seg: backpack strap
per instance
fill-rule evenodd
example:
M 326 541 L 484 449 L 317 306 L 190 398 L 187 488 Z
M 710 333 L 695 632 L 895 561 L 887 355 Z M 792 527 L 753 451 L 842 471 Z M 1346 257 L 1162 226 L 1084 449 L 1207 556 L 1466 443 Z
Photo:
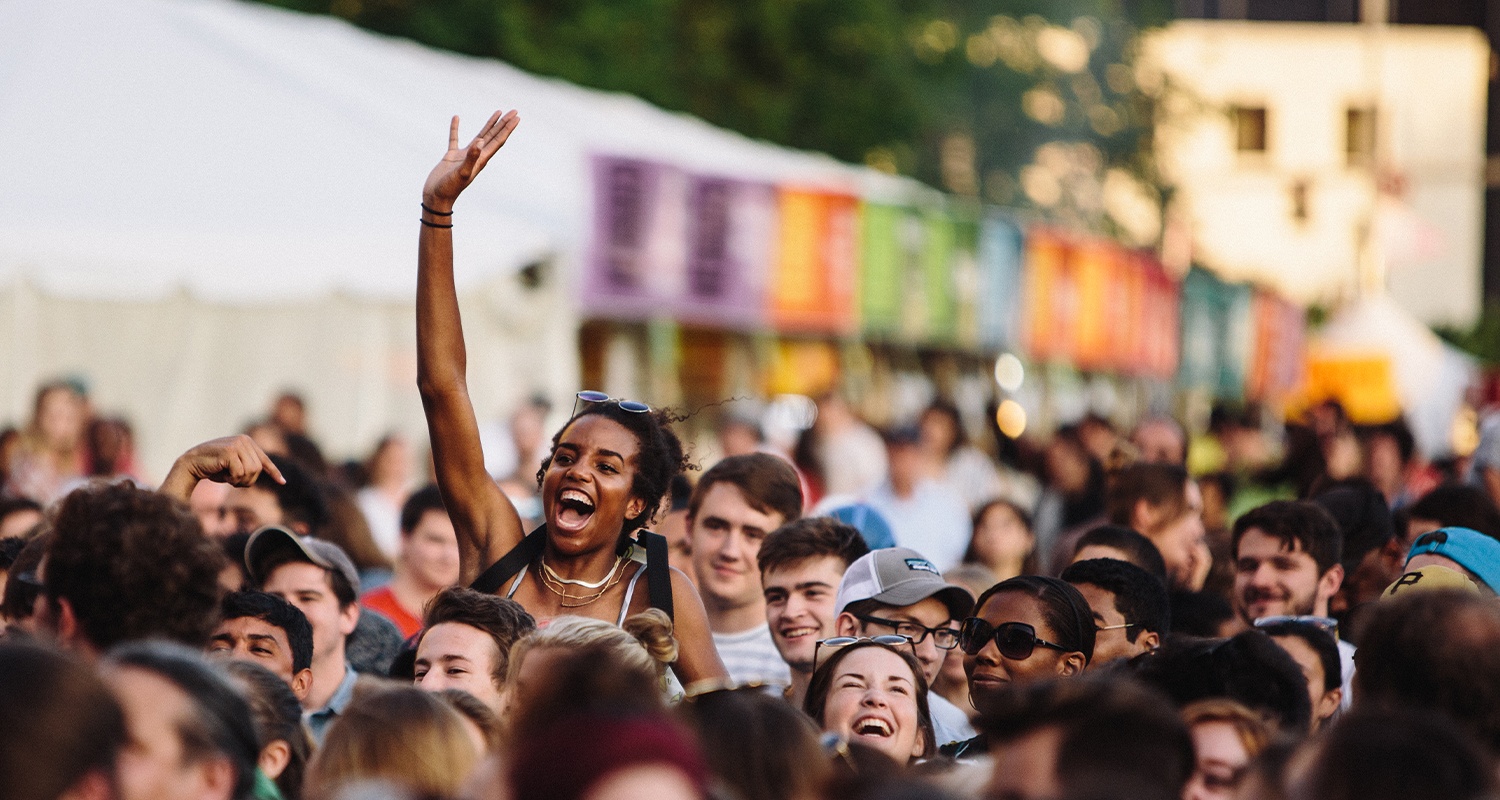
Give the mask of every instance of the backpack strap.
M 675 622 L 667 539 L 662 535 L 642 529 L 638 535 L 645 548 L 647 557 L 646 566 L 650 607 L 662 610 Z
M 544 523 L 529 534 L 515 547 L 486 569 L 471 583 L 470 588 L 482 592 L 492 594 L 499 592 L 505 581 L 526 569 L 543 551 L 546 539 L 546 527 Z

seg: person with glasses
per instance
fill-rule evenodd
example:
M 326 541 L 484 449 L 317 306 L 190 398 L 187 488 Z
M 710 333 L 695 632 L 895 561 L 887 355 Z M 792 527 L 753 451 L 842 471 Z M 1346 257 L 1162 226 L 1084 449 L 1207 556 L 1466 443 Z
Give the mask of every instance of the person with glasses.
M 957 621 L 967 618 L 973 609 L 972 597 L 966 589 L 946 582 L 929 560 L 909 548 L 887 548 L 872 551 L 851 564 L 841 581 L 835 603 L 838 614 L 834 624 L 839 636 L 874 636 L 888 633 L 906 636 L 913 642 L 914 651 L 929 687 L 939 674 L 947 653 L 957 646 Z M 965 713 L 935 691 L 927 697 L 938 745 L 971 738 L 975 734 Z
M 1057 578 L 1028 575 L 1002 581 L 984 592 L 977 601 L 975 614 L 961 624 L 958 645 L 963 651 L 971 702 L 981 713 L 994 706 L 1011 686 L 1049 679 L 1075 678 L 1083 674 L 1093 655 L 1096 633 L 1091 608 L 1077 589 Z M 989 744 L 984 732 L 975 737 L 943 746 L 941 753 L 954 758 L 970 758 L 987 753 Z
M 928 689 L 922 666 L 912 652 L 912 641 L 903 636 L 888 635 L 871 638 L 837 637 L 819 642 L 815 658 L 818 663 L 808 689 L 803 709 L 827 733 L 838 735 L 845 742 L 870 747 L 904 766 L 932 754 L 934 738 L 928 703 Z
M 1159 579 L 1134 564 L 1110 558 L 1077 561 L 1065 568 L 1060 577 L 1079 591 L 1089 604 L 1096 627 L 1096 639 L 1090 669 L 1124 661 L 1156 649 L 1170 630 L 1170 609 L 1167 589 Z
M 417 300 L 418 383 L 426 414 L 437 480 L 459 540 L 461 582 L 515 599 L 542 624 L 560 615 L 578 615 L 619 623 L 654 606 L 673 618 L 681 652 L 673 667 L 683 685 L 726 676 L 714 646 L 702 601 L 686 576 L 668 567 L 665 540 L 643 529 L 654 517 L 673 479 L 687 464 L 680 442 L 670 429 L 671 416 L 638 401 L 614 398 L 599 392 L 580 392 L 570 420 L 556 433 L 538 475 L 544 523 L 528 537 L 514 505 L 486 471 L 477 420 L 466 385 L 466 354 L 454 275 L 453 250 L 454 203 L 515 130 L 519 120 L 515 111 L 494 114 L 467 147 L 459 145 L 457 117 L 450 124 L 447 152 L 429 174 L 422 191 Z

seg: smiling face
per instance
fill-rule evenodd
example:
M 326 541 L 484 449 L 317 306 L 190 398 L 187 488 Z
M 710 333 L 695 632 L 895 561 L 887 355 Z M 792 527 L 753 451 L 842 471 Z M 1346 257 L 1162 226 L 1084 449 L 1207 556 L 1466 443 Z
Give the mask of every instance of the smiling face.
M 762 580 L 768 625 L 776 648 L 792 670 L 806 674 L 813 672 L 816 641 L 834 636 L 836 592 L 847 566 L 838 556 L 827 555 L 810 558 L 763 574 Z
M 696 575 L 698 588 L 706 604 L 722 609 L 756 606 L 763 602 L 757 558 L 761 543 L 767 534 L 779 527 L 784 521 L 780 513 L 759 510 L 750 504 L 739 487 L 727 481 L 720 481 L 711 485 L 702 496 L 695 516 L 688 521 L 693 571 Z
M 549 531 L 549 543 L 562 554 L 576 555 L 603 547 L 613 547 L 620 535 L 625 520 L 638 516 L 647 504 L 633 493 L 634 478 L 640 446 L 636 435 L 615 421 L 596 414 L 588 414 L 571 423 L 561 436 L 553 451 L 542 480 L 541 497 Z
M 1337 589 L 1342 579 L 1342 568 L 1336 565 L 1321 576 L 1313 556 L 1302 549 L 1299 541 L 1292 539 L 1290 548 L 1278 538 L 1267 534 L 1258 528 L 1251 527 L 1244 532 L 1236 549 L 1234 587 L 1235 610 L 1248 625 L 1265 616 L 1327 614 L 1327 601 Z
M 926 745 L 921 729 L 917 701 L 918 684 L 908 663 L 895 653 L 883 647 L 869 646 L 854 651 L 837 663 L 823 708 L 823 729 L 880 751 L 902 764 L 922 755 Z
M 1038 645 L 1027 658 L 1017 660 L 1001 655 L 992 637 L 975 655 L 965 655 L 964 666 L 969 679 L 970 694 L 977 703 L 992 697 L 1012 683 L 1025 683 L 1043 679 L 1074 676 L 1082 672 L 1085 662 L 1082 653 L 1067 653 Z M 1023 592 L 1005 591 L 990 597 L 976 615 L 992 626 L 997 626 L 1010 622 L 1031 624 L 1038 639 L 1058 643 L 1058 633 L 1047 623 L 1039 600 Z

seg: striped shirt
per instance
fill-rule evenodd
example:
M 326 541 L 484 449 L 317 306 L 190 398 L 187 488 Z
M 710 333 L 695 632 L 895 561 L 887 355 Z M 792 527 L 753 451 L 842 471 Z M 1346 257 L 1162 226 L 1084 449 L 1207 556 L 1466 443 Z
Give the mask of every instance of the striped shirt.
M 743 632 L 726 634 L 713 633 L 714 643 L 732 681 L 738 684 L 755 682 L 780 686 L 789 685 L 791 680 L 789 668 L 776 649 L 770 635 L 768 625 L 764 624 Z

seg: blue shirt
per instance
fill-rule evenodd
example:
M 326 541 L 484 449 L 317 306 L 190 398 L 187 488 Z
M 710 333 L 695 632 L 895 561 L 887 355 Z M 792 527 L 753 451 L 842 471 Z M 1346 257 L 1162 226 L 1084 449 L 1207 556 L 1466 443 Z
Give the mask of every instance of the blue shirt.
M 346 664 L 344 677 L 339 686 L 324 708 L 304 713 L 304 720 L 316 744 L 320 745 L 327 727 L 344 709 L 351 701 L 358 674 L 354 669 Z

